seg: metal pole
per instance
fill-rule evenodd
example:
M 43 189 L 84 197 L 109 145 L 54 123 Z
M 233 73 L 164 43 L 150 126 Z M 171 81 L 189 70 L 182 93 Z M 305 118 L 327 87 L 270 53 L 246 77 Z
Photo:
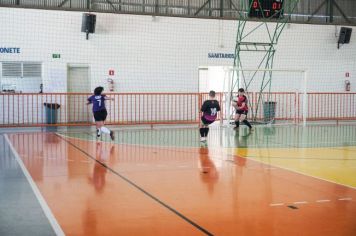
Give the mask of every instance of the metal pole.
M 307 87 L 308 71 L 306 71 L 304 72 L 303 91 L 303 126 L 305 127 L 307 123 L 308 109 L 308 104 Z
M 190 1 L 192 0 L 188 0 L 188 7 L 187 5 L 188 9 L 188 15 L 192 14 L 191 13 L 191 8 L 190 4 L 191 6 Z
M 158 14 L 159 12 L 159 5 L 158 0 L 156 0 L 155 3 L 155 14 Z
M 333 14 L 334 0 L 328 0 L 327 5 L 327 11 L 326 15 L 330 18 L 328 18 L 329 23 L 333 23 Z

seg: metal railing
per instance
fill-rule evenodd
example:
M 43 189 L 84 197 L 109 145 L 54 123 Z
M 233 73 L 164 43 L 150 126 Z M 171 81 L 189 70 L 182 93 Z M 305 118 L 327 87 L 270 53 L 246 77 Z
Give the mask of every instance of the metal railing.
M 94 124 L 90 105 L 85 105 L 90 94 L 82 93 L 46 93 L 42 94 L 28 93 L 0 94 L 0 127 L 73 126 Z M 204 100 L 208 99 L 208 94 L 202 93 L 114 93 L 108 94 L 113 100 L 106 101 L 106 107 L 109 112 L 106 123 L 114 125 L 159 124 L 198 124 L 200 120 L 200 108 Z M 307 93 L 307 113 L 303 109 L 304 94 L 288 92 L 261 93 L 248 93 L 250 107 L 249 118 L 258 121 L 265 121 L 264 102 L 275 102 L 275 107 L 273 113 L 273 119 L 277 121 L 286 121 L 299 124 L 303 119 L 303 115 L 307 115 L 306 120 L 356 120 L 356 93 Z M 221 110 L 217 120 L 227 120 L 231 118 L 232 110 L 228 110 L 230 106 L 227 106 L 230 95 L 223 93 L 217 93 L 216 98 L 221 105 Z

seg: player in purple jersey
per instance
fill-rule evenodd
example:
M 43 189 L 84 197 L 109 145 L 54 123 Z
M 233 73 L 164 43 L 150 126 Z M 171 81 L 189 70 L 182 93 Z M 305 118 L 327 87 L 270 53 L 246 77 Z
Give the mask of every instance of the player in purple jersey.
M 102 93 L 104 89 L 103 87 L 96 87 L 94 91 L 94 95 L 90 96 L 87 100 L 88 100 L 88 105 L 93 103 L 93 114 L 96 124 L 97 133 L 97 137 L 101 137 L 101 133 L 105 133 L 110 135 L 111 139 L 114 140 L 114 133 L 104 126 L 104 123 L 106 119 L 107 115 L 107 111 L 105 105 L 105 101 L 108 100 L 112 100 L 114 99 L 108 97 Z
M 217 112 L 221 111 L 220 110 L 220 106 L 219 103 L 215 98 L 215 91 L 210 91 L 209 94 L 209 100 L 206 100 L 203 104 L 201 108 L 201 111 L 203 114 L 201 118 L 202 124 L 200 130 L 201 142 L 205 142 L 208 134 L 209 132 L 209 127 L 208 125 L 213 123 L 216 120 L 217 116 Z

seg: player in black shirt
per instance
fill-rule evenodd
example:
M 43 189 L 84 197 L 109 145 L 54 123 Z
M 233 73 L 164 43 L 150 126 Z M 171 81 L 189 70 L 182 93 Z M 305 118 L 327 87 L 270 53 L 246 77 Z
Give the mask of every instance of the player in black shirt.
M 202 124 L 200 130 L 201 142 L 205 142 L 209 131 L 209 126 L 207 126 L 211 124 L 216 120 L 217 116 L 217 112 L 221 111 L 220 110 L 220 106 L 219 103 L 215 98 L 215 91 L 210 91 L 209 94 L 209 100 L 206 100 L 203 104 L 201 108 L 201 111 L 203 114 L 201 118 Z

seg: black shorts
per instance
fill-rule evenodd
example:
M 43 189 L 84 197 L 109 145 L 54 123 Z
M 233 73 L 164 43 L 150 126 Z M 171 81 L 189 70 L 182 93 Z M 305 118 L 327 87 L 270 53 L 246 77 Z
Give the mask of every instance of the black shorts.
M 213 123 L 215 121 L 211 121 L 207 120 L 203 115 L 201 118 L 202 123 L 205 125 L 209 125 Z
M 107 111 L 105 110 L 101 110 L 93 113 L 95 121 L 105 121 L 107 116 Z
M 242 114 L 247 116 L 248 112 L 249 111 L 241 110 L 236 110 L 236 114 L 242 115 Z

